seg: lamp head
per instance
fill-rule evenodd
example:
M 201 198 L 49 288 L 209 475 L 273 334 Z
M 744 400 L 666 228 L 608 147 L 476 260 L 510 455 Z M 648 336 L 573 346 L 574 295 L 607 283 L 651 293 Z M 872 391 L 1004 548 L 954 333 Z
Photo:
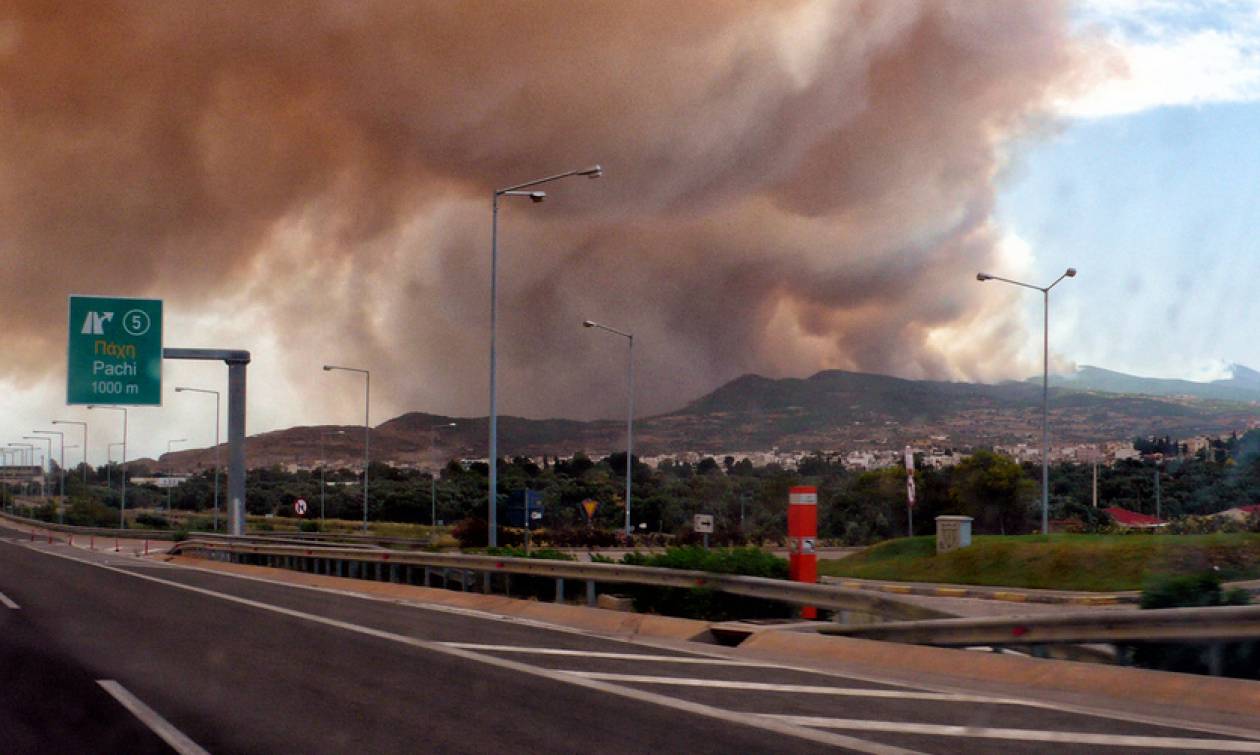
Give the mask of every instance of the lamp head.
M 532 203 L 540 203 L 546 200 L 547 195 L 546 192 L 542 191 L 534 191 L 527 193 Z
M 583 321 L 583 326 L 588 328 L 595 327 L 596 323 L 592 321 L 588 320 Z
M 328 371 L 332 370 L 332 366 L 328 365 L 324 365 L 323 368 L 324 371 Z
M 1077 272 L 1075 268 L 1067 268 L 1065 275 L 1068 277 L 1075 277 Z
M 993 277 L 987 273 L 979 272 L 976 277 L 977 280 L 983 282 L 991 279 Z
M 602 177 L 602 166 L 598 164 L 594 165 L 576 172 L 580 175 L 586 176 L 593 179 Z

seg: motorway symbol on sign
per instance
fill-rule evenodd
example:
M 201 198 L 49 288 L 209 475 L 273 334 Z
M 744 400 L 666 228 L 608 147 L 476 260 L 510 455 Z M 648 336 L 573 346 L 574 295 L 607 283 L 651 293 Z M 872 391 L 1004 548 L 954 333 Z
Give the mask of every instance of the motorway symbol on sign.
M 714 522 L 713 515 L 703 514 L 694 514 L 693 525 L 694 531 L 698 533 L 712 533 L 714 530 Z
M 298 499 L 294 504 L 294 511 L 299 516 L 305 516 L 308 509 L 307 502 L 303 499 Z
M 67 383 L 67 404 L 142 405 L 161 405 L 162 329 L 162 301 L 112 297 L 70 296 L 69 301 Z

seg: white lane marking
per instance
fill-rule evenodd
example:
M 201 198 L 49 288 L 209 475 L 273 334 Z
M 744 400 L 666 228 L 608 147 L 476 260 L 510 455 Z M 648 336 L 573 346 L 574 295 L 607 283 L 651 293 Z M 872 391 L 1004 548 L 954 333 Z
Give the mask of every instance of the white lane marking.
M 757 691 L 814 694 L 892 699 L 924 700 L 989 704 L 1023 704 L 1018 700 L 960 694 L 862 688 L 834 687 L 827 686 L 702 679 L 640 675 L 575 670 L 565 672 L 584 678 L 618 682 Z
M 194 742 L 120 684 L 113 680 L 96 680 L 99 685 L 174 750 L 181 755 L 210 755 L 207 751 Z
M 20 606 L 13 601 L 4 594 L 0 592 L 0 604 L 4 605 L 6 608 L 14 610 L 19 610 Z
M 1222 740 L 1134 735 L 1117 735 L 1080 732 L 958 726 L 818 717 L 765 714 L 771 717 L 805 726 L 842 729 L 958 737 L 998 739 L 1107 746 L 1245 752 L 1260 752 L 1260 743 L 1240 740 Z
M 537 667 L 377 629 L 325 617 L 156 577 L 60 554 L 54 555 L 130 577 L 254 608 L 446 655 L 590 689 L 634 700 L 801 739 L 878 755 L 909 755 L 914 751 L 799 726 L 773 718 L 724 709 L 575 676 L 566 672 Z
M 445 646 L 479 651 L 558 656 L 574 656 L 590 658 L 652 662 L 761 668 L 776 668 L 773 664 L 729 659 L 703 657 L 607 652 L 550 648 L 454 642 L 441 642 Z

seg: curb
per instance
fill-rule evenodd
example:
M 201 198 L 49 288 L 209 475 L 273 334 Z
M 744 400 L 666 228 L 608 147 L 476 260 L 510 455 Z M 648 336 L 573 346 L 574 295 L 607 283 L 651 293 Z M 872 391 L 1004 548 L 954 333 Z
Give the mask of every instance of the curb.
M 1139 593 L 1106 593 L 1092 594 L 1010 590 L 972 586 L 891 583 L 864 581 L 831 577 L 822 577 L 820 583 L 838 585 L 846 589 L 905 595 L 993 600 L 1009 602 L 1055 604 L 1087 606 L 1104 606 L 1139 603 Z

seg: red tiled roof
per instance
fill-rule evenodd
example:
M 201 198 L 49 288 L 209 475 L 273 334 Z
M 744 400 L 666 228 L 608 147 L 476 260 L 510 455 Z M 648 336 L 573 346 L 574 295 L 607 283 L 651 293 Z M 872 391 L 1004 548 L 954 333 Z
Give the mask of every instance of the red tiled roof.
M 1143 514 L 1131 511 L 1116 506 L 1103 509 L 1118 524 L 1126 526 L 1149 526 L 1163 524 L 1164 521 L 1153 516 Z

